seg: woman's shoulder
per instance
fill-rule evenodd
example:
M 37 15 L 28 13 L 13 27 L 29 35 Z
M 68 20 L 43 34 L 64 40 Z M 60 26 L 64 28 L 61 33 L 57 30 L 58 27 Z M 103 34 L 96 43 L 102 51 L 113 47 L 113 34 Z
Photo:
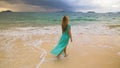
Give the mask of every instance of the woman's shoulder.
M 71 29 L 71 25 L 69 24 L 68 23 L 67 29 Z
M 69 23 L 68 26 L 71 26 Z

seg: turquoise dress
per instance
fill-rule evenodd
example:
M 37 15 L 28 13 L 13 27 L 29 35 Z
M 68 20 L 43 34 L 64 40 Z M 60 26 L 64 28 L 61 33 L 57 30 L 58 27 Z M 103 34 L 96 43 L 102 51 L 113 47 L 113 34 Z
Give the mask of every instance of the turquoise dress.
M 72 28 L 71 27 L 68 23 L 67 29 L 63 32 L 61 37 L 58 43 L 55 48 L 51 51 L 51 54 L 54 54 L 56 56 L 63 52 L 64 49 L 67 45 L 69 41 L 69 37 L 70 37 L 68 33 L 68 30 Z

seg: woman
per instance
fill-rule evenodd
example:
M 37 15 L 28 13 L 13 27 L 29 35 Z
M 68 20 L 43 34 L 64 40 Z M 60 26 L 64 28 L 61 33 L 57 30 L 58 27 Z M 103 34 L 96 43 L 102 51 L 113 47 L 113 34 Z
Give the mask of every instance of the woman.
M 68 57 L 67 56 L 66 50 L 69 40 L 70 37 L 72 43 L 72 37 L 71 30 L 71 26 L 67 23 L 69 23 L 69 20 L 67 16 L 64 16 L 62 20 L 62 26 L 61 24 L 62 28 L 62 35 L 57 45 L 51 52 L 53 54 L 56 56 L 57 56 L 58 59 L 60 55 L 63 51 L 65 55 L 64 56 L 64 57 Z

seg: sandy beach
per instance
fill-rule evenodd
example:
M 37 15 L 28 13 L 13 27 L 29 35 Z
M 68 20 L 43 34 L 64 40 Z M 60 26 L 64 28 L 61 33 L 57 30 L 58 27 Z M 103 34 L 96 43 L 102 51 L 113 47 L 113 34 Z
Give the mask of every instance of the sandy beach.
M 120 57 L 119 46 L 120 36 L 116 36 L 101 35 L 81 35 L 78 37 L 82 38 L 79 43 L 81 44 L 75 44 L 75 43 L 77 40 L 71 43 L 70 44 L 68 47 L 68 57 L 64 58 L 60 60 L 56 60 L 55 57 L 54 57 L 50 55 L 47 56 L 46 60 L 41 66 L 41 68 L 72 68 L 77 67 L 86 68 L 90 67 L 88 68 L 118 68 L 120 67 L 119 63 L 120 63 L 119 59 L 120 59 L 119 55 Z M 88 40 L 90 41 L 81 40 L 84 38 L 84 40 L 86 36 L 91 39 Z M 44 48 L 48 48 L 46 47 L 48 46 L 44 47 Z M 48 52 L 49 52 L 51 48 L 50 48 Z M 116 37 L 118 38 L 116 39 L 115 37 Z
M 74 67 L 81 68 L 119 68 L 120 66 L 120 47 L 119 43 L 120 39 L 120 35 L 115 32 L 116 31 L 112 32 L 114 30 L 107 28 L 103 28 L 102 30 L 100 25 L 97 29 L 94 29 L 95 25 L 91 25 L 93 26 L 87 26 L 82 29 L 80 29 L 84 27 L 73 26 L 72 29 L 73 37 L 73 41 L 72 43 L 70 42 L 67 48 L 68 57 L 63 57 L 61 54 L 61 59 L 58 60 L 54 55 L 50 54 L 50 52 L 52 49 L 57 43 L 61 35 L 60 28 L 60 26 L 51 27 L 37 28 L 27 27 L 29 28 L 17 28 L 13 30 L 7 30 L 1 31 L 0 36 L 0 68 L 76 68 Z M 100 26 L 100 30 L 98 31 L 97 31 L 99 28 Z

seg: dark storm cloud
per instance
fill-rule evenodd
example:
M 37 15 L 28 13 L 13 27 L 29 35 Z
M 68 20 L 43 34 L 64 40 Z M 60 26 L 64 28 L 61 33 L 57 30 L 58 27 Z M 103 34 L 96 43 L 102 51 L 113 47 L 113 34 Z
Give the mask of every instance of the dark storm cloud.
M 53 10 L 54 9 L 66 11 L 71 11 L 80 10 L 87 9 L 85 10 L 89 9 L 93 9 L 97 7 L 90 5 L 88 4 L 90 3 L 85 1 L 87 0 L 3 0 L 1 1 L 5 1 L 11 4 L 11 5 L 14 4 L 23 4 L 23 3 L 27 5 L 39 6 L 49 11 Z
M 34 5 L 41 6 L 45 8 L 52 8 L 59 9 L 68 10 L 72 10 L 73 9 L 72 6 L 67 3 L 63 0 L 24 0 L 25 3 L 28 4 Z
M 0 0 L 0 1 L 4 1 L 7 2 L 11 4 L 16 4 L 24 2 L 21 0 Z
M 59 9 L 67 11 L 73 10 L 73 7 L 67 3 L 66 4 L 65 0 L 1 0 L 12 4 L 24 3 L 25 4 L 37 6 L 40 6 L 46 9 L 51 9 L 49 8 L 54 9 Z
M 67 11 L 73 11 L 79 9 L 92 9 L 96 8 L 96 6 L 90 5 L 88 5 L 88 2 L 84 2 L 84 4 L 83 5 L 76 6 L 77 1 L 80 5 L 81 3 L 82 5 L 81 1 L 82 1 L 82 2 L 86 0 L 80 0 L 79 1 L 77 0 L 71 0 L 74 2 L 70 3 L 70 0 L 24 0 L 25 3 L 28 4 L 34 5 L 41 6 L 44 8 L 53 8 L 57 9 L 55 8 L 60 9 Z M 87 5 L 86 6 L 86 4 L 87 4 Z

